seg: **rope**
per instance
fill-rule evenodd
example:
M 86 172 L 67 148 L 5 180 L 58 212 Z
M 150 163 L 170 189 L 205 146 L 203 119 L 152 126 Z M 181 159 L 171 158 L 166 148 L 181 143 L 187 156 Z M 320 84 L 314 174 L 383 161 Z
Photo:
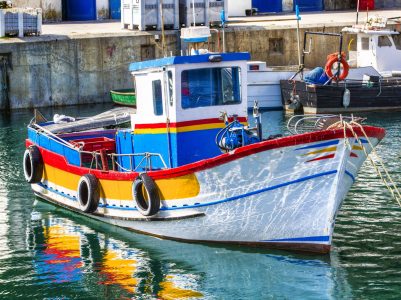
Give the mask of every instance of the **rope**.
M 344 139 L 348 140 L 346 133 L 346 129 L 349 129 L 361 148 L 363 149 L 364 153 L 368 159 L 378 175 L 386 187 L 390 192 L 392 196 L 397 202 L 401 208 L 401 194 L 397 186 L 390 175 L 382 160 L 375 150 L 375 149 L 371 142 L 362 125 L 354 121 L 348 122 L 342 120 L 336 123 L 342 122 L 341 123 L 344 128 Z M 378 166 L 373 159 L 367 152 L 360 139 L 354 130 L 353 125 L 359 127 L 363 135 L 366 139 L 371 149 L 372 154 L 374 154 L 380 164 Z M 380 167 L 382 170 L 381 172 Z

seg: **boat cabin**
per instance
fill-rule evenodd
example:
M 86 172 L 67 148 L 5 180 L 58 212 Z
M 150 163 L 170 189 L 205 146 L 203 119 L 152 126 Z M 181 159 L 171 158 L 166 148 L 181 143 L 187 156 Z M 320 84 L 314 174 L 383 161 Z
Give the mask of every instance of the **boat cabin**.
M 354 28 L 344 28 L 342 32 L 355 33 L 357 36 L 357 52 L 352 54 L 356 59 L 357 67 L 374 67 L 378 72 L 384 76 L 391 76 L 394 72 L 401 73 L 401 41 L 399 32 L 385 29 L 378 30 L 374 30 Z
M 129 154 L 136 153 L 145 153 L 160 154 L 160 159 L 153 159 L 152 164 L 153 169 L 166 167 L 170 168 L 177 167 L 222 154 L 215 141 L 217 133 L 227 125 L 220 115 L 235 116 L 240 123 L 247 123 L 247 61 L 251 56 L 247 53 L 222 53 L 220 54 L 208 54 L 189 56 L 168 57 L 154 60 L 133 63 L 129 66 L 129 70 L 134 78 L 136 88 L 137 104 L 137 112 L 131 115 L 131 122 L 132 128 L 125 130 L 119 130 L 116 135 L 116 142 L 117 154 L 127 154 L 127 157 L 121 156 L 119 160 L 122 169 L 132 169 Z M 144 157 L 139 156 L 134 159 L 136 164 L 140 164 Z

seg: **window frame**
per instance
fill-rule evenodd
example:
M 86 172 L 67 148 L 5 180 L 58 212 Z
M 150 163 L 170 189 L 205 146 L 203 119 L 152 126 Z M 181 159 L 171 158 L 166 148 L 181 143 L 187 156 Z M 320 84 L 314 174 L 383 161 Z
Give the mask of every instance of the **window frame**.
M 162 81 L 161 79 L 160 79 L 154 79 L 156 80 L 152 80 L 152 90 L 153 100 L 153 112 L 155 116 L 163 116 L 164 114 L 163 92 Z M 160 106 L 158 106 L 157 101 L 160 101 Z M 161 114 L 158 110 L 158 108 L 161 108 Z M 157 93 L 158 95 L 160 92 L 160 97 L 157 97 Z M 156 86 L 156 82 L 157 84 L 159 86 Z M 155 92 L 157 91 L 158 93 Z
M 181 89 L 180 98 L 180 107 L 184 110 L 196 108 L 204 108 L 231 105 L 238 105 L 242 103 L 243 99 L 243 95 L 242 88 L 243 85 L 241 73 L 243 72 L 241 66 L 222 66 L 209 68 L 211 67 L 200 68 L 188 70 L 182 70 L 180 76 L 180 85 Z M 221 70 L 218 73 L 219 78 L 219 82 L 216 82 L 216 90 L 221 98 L 217 99 L 222 103 L 210 105 L 188 106 L 182 104 L 184 103 L 183 98 L 184 96 L 182 92 L 183 88 L 184 78 L 189 76 L 183 74 L 202 70 Z M 223 85 L 224 81 L 223 74 L 223 70 L 230 70 L 231 72 L 232 91 L 233 97 L 237 93 L 238 99 L 230 101 L 227 101 L 224 97 Z M 209 72 L 209 79 L 213 80 L 213 74 Z M 189 81 L 188 78 L 186 82 L 188 86 L 187 88 L 190 92 Z M 234 76 L 233 70 L 237 70 L 236 71 Z M 236 79 L 236 84 L 234 84 L 234 79 Z M 210 95 L 210 100 L 212 100 L 212 95 Z

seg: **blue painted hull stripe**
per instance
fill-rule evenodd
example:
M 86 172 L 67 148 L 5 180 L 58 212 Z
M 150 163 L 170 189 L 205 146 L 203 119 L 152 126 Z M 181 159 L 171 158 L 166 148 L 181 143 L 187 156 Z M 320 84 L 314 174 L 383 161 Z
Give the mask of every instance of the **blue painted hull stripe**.
M 308 176 L 284 183 L 262 189 L 252 192 L 224 199 L 206 203 L 202 204 L 192 205 L 188 205 L 184 204 L 184 206 L 178 207 L 163 207 L 159 210 L 166 211 L 185 209 L 204 207 L 233 201 L 237 200 L 262 193 L 295 184 L 299 183 L 320 177 L 336 174 L 338 170 L 329 171 Z M 99 204 L 99 207 L 111 209 L 115 209 L 131 211 L 136 211 L 136 208 L 128 207 L 122 207 L 110 205 Z M 78 201 L 72 197 L 68 197 L 68 195 L 61 193 L 41 184 L 40 186 L 50 191 L 54 192 L 67 198 L 74 201 Z
M 252 192 L 224 199 L 225 200 L 220 200 L 203 204 L 196 205 L 183 207 L 171 208 L 166 209 L 168 210 L 172 210 L 190 208 L 202 207 L 207 206 L 224 203 L 234 201 L 243 198 L 255 195 L 269 191 L 277 189 L 288 186 L 294 184 L 299 183 L 310 180 L 316 178 L 324 176 L 332 175 L 337 173 L 337 170 L 332 170 L 334 171 L 330 171 L 312 175 L 310 176 L 303 177 L 296 180 L 291 181 L 277 185 L 269 187 Z
M 332 141 L 326 142 L 313 145 L 303 147 L 295 149 L 295 150 L 299 150 L 310 149 L 324 147 L 335 145 L 338 145 L 339 141 L 340 140 L 334 140 Z
M 67 199 L 75 202 L 76 201 L 78 201 L 77 198 L 67 194 L 59 191 L 47 186 L 42 183 L 38 183 L 38 185 L 44 189 L 45 189 L 59 195 L 64 197 L 67 198 Z
M 345 173 L 347 175 L 350 177 L 351 177 L 352 181 L 355 182 L 355 178 L 350 172 L 346 170 Z
M 296 238 L 280 239 L 266 240 L 262 240 L 262 242 L 328 242 L 330 241 L 330 237 L 328 236 L 313 236 L 311 237 L 300 237 Z

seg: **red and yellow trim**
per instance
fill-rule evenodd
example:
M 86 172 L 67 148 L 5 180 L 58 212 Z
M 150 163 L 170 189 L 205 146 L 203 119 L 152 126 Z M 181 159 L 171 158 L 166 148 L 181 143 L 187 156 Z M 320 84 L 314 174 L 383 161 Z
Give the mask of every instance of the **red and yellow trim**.
M 223 121 L 215 118 L 211 119 L 207 119 L 192 121 L 188 121 L 173 123 L 169 123 L 169 133 L 177 133 L 197 131 L 203 130 L 220 129 L 224 128 L 226 126 Z M 155 124 L 136 124 L 134 129 L 135 134 L 163 134 L 167 133 L 167 128 L 166 123 L 159 123 Z M 247 118 L 243 117 L 239 117 L 238 120 L 242 125 L 247 125 Z
M 226 153 L 209 159 L 206 159 L 176 168 L 149 172 L 149 174 L 154 180 L 161 179 L 169 179 L 186 175 L 205 170 L 253 154 L 269 150 L 300 145 L 339 138 L 344 138 L 344 131 L 341 129 L 333 130 L 319 131 L 269 140 L 239 148 L 230 153 Z M 84 175 L 90 172 L 100 179 L 106 179 L 115 181 L 124 180 L 135 180 L 138 175 L 138 172 L 128 173 L 124 173 L 112 171 L 107 172 L 103 172 L 99 170 L 89 170 L 88 168 L 69 165 L 64 157 L 46 149 L 40 147 L 40 150 L 46 163 L 72 174 L 76 174 L 80 176 Z M 381 140 L 385 135 L 385 130 L 381 128 L 369 126 L 364 126 L 363 128 L 367 135 Z M 355 127 L 354 132 L 359 136 L 364 135 L 359 128 Z M 350 131 L 347 131 L 347 138 L 355 137 Z M 27 147 L 33 144 L 30 140 L 26 140 Z
M 194 173 L 182 176 L 168 179 L 158 179 L 154 181 L 158 188 L 161 200 L 176 200 L 190 198 L 198 196 L 200 191 L 200 185 Z M 100 187 L 100 197 L 112 200 L 126 200 L 133 201 L 132 188 L 133 180 L 119 180 L 99 179 Z M 43 179 L 53 184 L 69 190 L 76 191 L 81 176 L 76 174 L 70 173 L 46 163 L 45 162 Z

